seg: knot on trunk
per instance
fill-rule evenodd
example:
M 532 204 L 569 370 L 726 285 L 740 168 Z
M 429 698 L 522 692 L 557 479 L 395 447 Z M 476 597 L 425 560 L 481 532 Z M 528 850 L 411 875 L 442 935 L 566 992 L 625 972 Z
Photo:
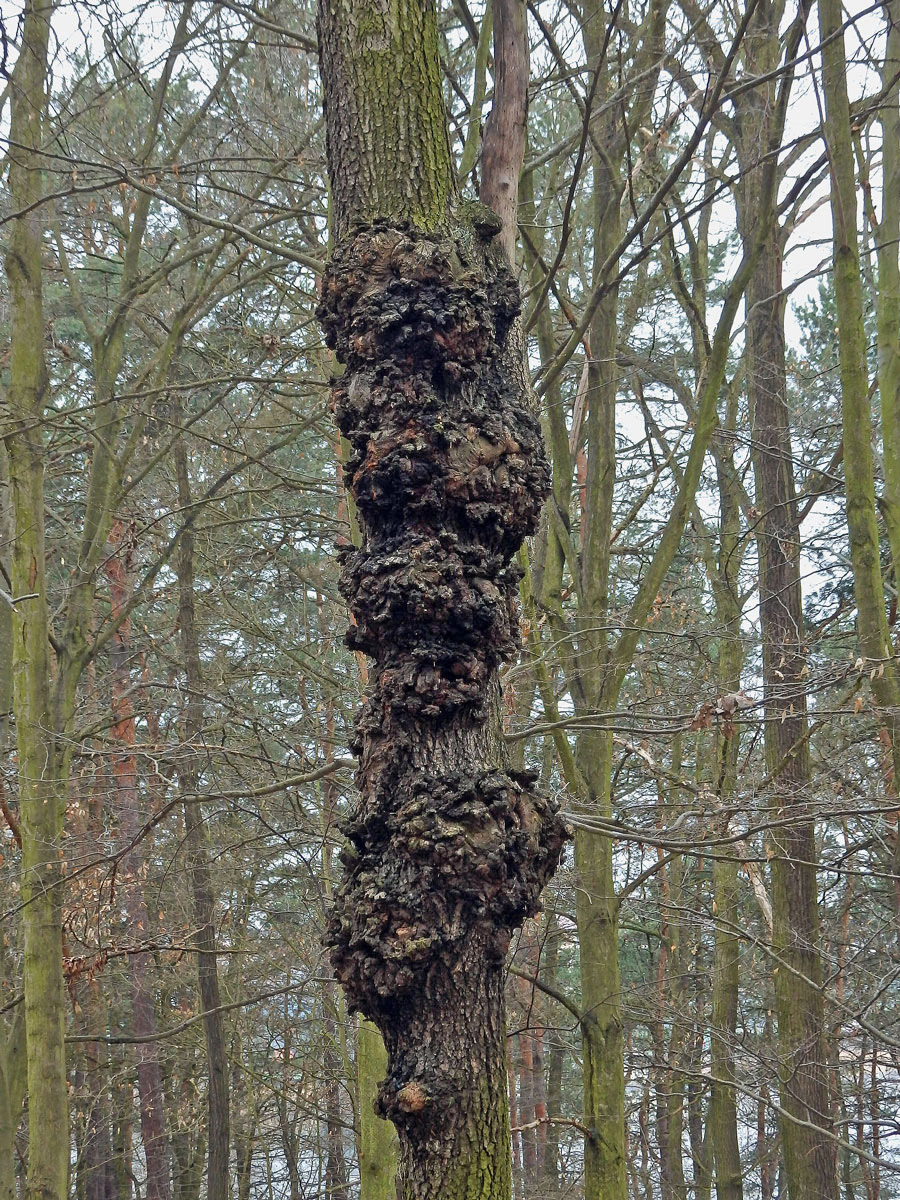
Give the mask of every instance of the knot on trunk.
M 413 360 L 421 373 L 458 382 L 478 375 L 480 365 L 503 339 L 520 308 L 519 291 L 511 272 L 502 270 L 473 238 L 470 243 L 441 233 L 425 234 L 408 226 L 380 222 L 360 226 L 338 246 L 326 270 L 317 314 L 325 331 L 327 343 L 351 369 L 366 363 L 374 364 L 379 374 L 392 374 L 388 360 L 399 355 Z
M 336 974 L 346 990 L 351 1006 L 375 1018 L 384 1007 L 394 1010 L 408 992 L 420 988 L 436 961 L 446 965 L 462 952 L 476 927 L 499 960 L 505 954 L 512 929 L 537 910 L 540 891 L 555 870 L 566 836 L 556 803 L 533 790 L 534 773 L 509 773 L 496 770 L 470 775 L 461 772 L 435 778 L 419 772 L 396 782 L 397 792 L 382 791 L 343 827 L 348 842 L 341 854 L 346 871 L 326 933 Z
M 380 542 L 376 548 L 342 551 L 341 592 L 352 605 L 355 621 L 346 634 L 349 647 L 371 655 L 379 665 L 375 689 L 378 707 L 430 718 L 448 714 L 461 707 L 483 704 L 491 678 L 501 662 L 515 652 L 518 627 L 515 592 L 520 570 L 503 556 L 474 543 L 464 543 L 450 530 L 433 535 L 412 531 Z
M 333 385 L 336 420 L 351 449 L 344 473 L 369 537 L 388 542 L 409 529 L 454 529 L 463 537 L 511 557 L 533 528 L 550 482 L 538 420 L 526 398 L 523 364 L 510 372 L 508 334 L 520 304 L 516 282 L 502 258 L 485 252 L 480 242 L 377 225 L 362 228 L 338 249 L 327 268 L 319 311 L 328 342 L 347 365 L 347 373 Z

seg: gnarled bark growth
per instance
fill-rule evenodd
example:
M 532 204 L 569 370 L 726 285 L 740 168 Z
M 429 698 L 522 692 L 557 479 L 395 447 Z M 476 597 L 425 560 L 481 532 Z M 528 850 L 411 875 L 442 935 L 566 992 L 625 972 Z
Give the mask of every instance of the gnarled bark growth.
M 454 232 L 424 233 L 389 219 L 356 226 L 337 249 L 325 277 L 320 314 L 329 344 L 348 367 L 333 389 L 338 423 L 351 448 L 346 475 L 364 532 L 363 547 L 344 549 L 341 586 L 354 618 L 349 644 L 374 658 L 370 692 L 358 724 L 360 804 L 346 826 L 345 875 L 328 931 L 333 961 L 351 1005 L 377 1022 L 389 1052 L 388 1078 L 380 1089 L 379 1108 L 398 1126 L 406 1186 L 413 1195 L 467 1196 L 476 1173 L 491 1182 L 485 1195 L 508 1195 L 509 1159 L 504 1065 L 503 962 L 512 930 L 537 908 L 539 892 L 555 868 L 565 835 L 553 805 L 534 790 L 534 775 L 508 769 L 500 735 L 498 667 L 514 653 L 517 637 L 515 552 L 533 527 L 548 483 L 538 421 L 526 400 L 523 372 L 507 342 L 519 305 L 518 288 L 490 238 L 497 229 L 488 210 L 464 206 Z

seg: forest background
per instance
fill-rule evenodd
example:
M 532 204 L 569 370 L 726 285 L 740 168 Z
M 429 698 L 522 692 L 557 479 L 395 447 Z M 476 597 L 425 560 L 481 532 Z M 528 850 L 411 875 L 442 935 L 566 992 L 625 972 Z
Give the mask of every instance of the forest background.
M 537 916 L 514 939 L 507 978 L 507 1057 L 514 1196 L 884 1199 L 900 1195 L 900 884 L 897 611 L 900 516 L 900 13 L 896 0 L 854 11 L 833 3 L 528 2 L 528 117 L 515 250 L 529 365 L 552 470 L 552 493 L 520 558 L 520 655 L 502 671 L 504 729 L 512 760 L 560 800 L 573 839 Z M 328 392 L 337 364 L 315 317 L 329 248 L 329 200 L 314 5 L 290 0 L 182 0 L 168 4 L 45 3 L 2 13 L 0 230 L 7 274 L 0 295 L 0 967 L 0 1194 L 93 1200 L 394 1196 L 392 1130 L 371 1111 L 383 1064 L 377 1034 L 347 1010 L 322 945 L 353 788 L 353 731 L 370 667 L 348 648 L 335 549 L 358 538 Z M 463 194 L 477 198 L 500 54 L 490 8 L 455 0 L 437 6 L 441 75 L 453 165 Z M 24 1040 L 26 1008 L 47 1035 Z

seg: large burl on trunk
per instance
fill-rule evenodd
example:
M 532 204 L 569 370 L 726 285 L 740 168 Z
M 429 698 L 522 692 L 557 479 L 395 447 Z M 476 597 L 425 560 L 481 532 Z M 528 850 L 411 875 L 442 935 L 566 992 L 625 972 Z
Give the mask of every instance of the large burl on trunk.
M 329 343 L 348 367 L 334 389 L 337 421 L 352 450 L 345 476 L 358 508 L 365 544 L 344 551 L 341 587 L 354 616 L 349 641 L 374 659 L 371 689 L 358 725 L 360 805 L 346 827 L 345 877 L 329 927 L 333 961 L 351 1004 L 378 1023 L 389 1051 L 389 1074 L 380 1094 L 381 1111 L 398 1126 L 406 1187 L 412 1197 L 508 1196 L 509 1152 L 504 1049 L 503 965 L 512 930 L 537 907 L 540 890 L 556 866 L 565 833 L 550 802 L 534 790 L 534 776 L 508 770 L 500 728 L 498 667 L 517 647 L 515 551 L 534 525 L 548 482 L 538 423 L 529 406 L 511 328 L 518 311 L 518 290 L 503 259 L 466 219 L 465 205 L 455 236 L 376 222 L 352 229 L 337 250 L 326 274 L 321 315 Z M 494 232 L 478 209 L 480 228 Z
M 512 932 L 538 905 L 539 893 L 557 864 L 566 833 L 553 804 L 536 790 L 534 775 L 510 770 L 501 735 L 499 668 L 517 646 L 516 551 L 534 525 L 549 482 L 538 422 L 530 402 L 516 322 L 520 293 L 496 238 L 501 223 L 488 208 L 458 200 L 451 170 L 441 100 L 433 6 L 414 0 L 385 4 L 323 0 L 318 14 L 337 245 L 324 279 L 319 317 L 345 372 L 333 385 L 337 422 L 350 447 L 345 479 L 357 506 L 364 542 L 343 552 L 341 587 L 353 614 L 349 643 L 373 658 L 370 688 L 357 730 L 359 802 L 345 827 L 344 876 L 327 933 L 336 972 L 352 1007 L 374 1020 L 383 1034 L 390 1058 L 378 1108 L 398 1126 L 405 1196 L 509 1200 L 509 1126 L 505 1075 L 504 960 Z M 405 158 L 384 156 L 385 137 Z

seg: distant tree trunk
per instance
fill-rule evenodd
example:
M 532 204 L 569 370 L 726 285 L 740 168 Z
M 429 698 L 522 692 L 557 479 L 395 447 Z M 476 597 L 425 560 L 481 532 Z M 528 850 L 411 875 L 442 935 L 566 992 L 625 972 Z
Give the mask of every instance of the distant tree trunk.
M 884 475 L 883 508 L 891 552 L 895 587 L 900 585 L 900 255 L 900 103 L 900 0 L 887 0 L 884 9 L 889 25 L 882 79 L 887 92 L 878 109 L 882 128 L 882 163 L 881 218 L 876 227 L 878 274 L 877 319 L 878 378 L 882 430 Z
M 565 1051 L 557 1032 L 550 1029 L 548 1040 L 550 1048 L 546 1095 L 548 1121 L 542 1178 L 544 1193 L 554 1197 L 560 1191 L 559 1126 L 556 1120 L 562 1115 L 562 1080 Z M 557 986 L 560 934 L 558 919 L 555 913 L 548 911 L 543 960 L 543 980 L 552 986 Z
M 108 1090 L 107 1045 L 95 1041 L 85 1044 L 85 1079 L 88 1102 L 86 1111 L 87 1125 L 85 1140 L 85 1200 L 115 1200 L 119 1188 L 113 1162 Z M 95 974 L 85 983 L 81 1000 L 84 1028 L 91 1030 L 106 1029 L 106 1006 L 99 978 Z
M 326 984 L 323 988 L 323 1021 L 324 1043 L 323 1064 L 325 1080 L 324 1089 L 324 1102 L 327 1134 L 326 1181 L 326 1194 L 330 1200 L 349 1200 L 349 1181 L 343 1141 L 344 1131 L 340 1099 L 341 1074 L 342 1062 L 338 1051 L 339 1027 L 334 984 Z
M 24 936 L 24 996 L 30 1134 L 26 1194 L 29 1200 L 66 1200 L 70 1149 L 64 1036 L 65 1008 L 62 956 L 61 841 L 66 799 L 67 747 L 56 738 L 57 720 L 51 693 L 50 622 L 45 568 L 43 428 L 48 382 L 44 351 L 42 260 L 45 119 L 50 26 L 55 0 L 26 0 L 19 53 L 10 78 L 9 206 L 13 213 L 5 263 L 10 302 L 9 421 L 5 430 L 13 533 L 10 573 L 14 608 L 12 670 L 18 753 L 22 920 Z
M 129 922 L 130 934 L 138 944 L 150 940 L 150 920 L 144 892 L 145 862 L 140 836 L 140 796 L 135 751 L 135 721 L 131 695 L 131 619 L 121 619 L 131 591 L 133 549 L 123 520 L 116 520 L 110 535 L 110 551 L 104 568 L 109 582 L 111 617 L 119 623 L 111 641 L 112 711 L 114 716 L 112 761 L 121 837 L 124 847 L 120 886 Z M 165 1121 L 165 1102 L 157 1041 L 157 1020 L 152 979 L 153 972 L 152 955 L 146 950 L 127 956 L 131 988 L 132 1030 L 135 1037 L 142 1134 L 147 1172 L 147 1200 L 171 1200 L 170 1156 Z
M 360 1019 L 357 1034 L 357 1081 L 360 1112 L 360 1143 L 359 1150 L 360 1200 L 396 1200 L 396 1133 L 392 1124 L 381 1119 L 365 1119 L 364 1108 L 373 1106 L 377 1096 L 378 1086 L 387 1073 L 387 1055 L 381 1035 L 371 1022 Z
M 740 950 L 738 892 L 738 862 L 723 845 L 713 860 L 713 892 L 716 909 L 715 942 L 712 989 L 711 1066 L 711 1088 L 708 1122 L 717 1200 L 743 1200 L 743 1173 L 738 1135 L 735 1050 L 739 993 L 739 962 Z M 723 574 L 721 593 L 717 593 L 717 616 L 727 618 L 722 625 L 718 666 L 718 685 L 723 695 L 740 689 L 743 652 L 741 643 L 738 581 Z M 717 733 L 716 799 L 726 811 L 732 804 L 737 781 L 739 739 L 737 734 L 729 738 Z M 720 477 L 721 517 L 721 550 L 719 558 L 726 571 L 740 537 L 737 507 Z
M 200 774 L 198 762 L 203 729 L 203 679 L 194 604 L 194 536 L 192 524 L 185 525 L 178 556 L 179 602 L 179 622 L 187 688 L 187 698 L 183 720 L 183 739 L 185 744 L 180 760 L 180 784 L 185 797 L 184 811 L 188 858 L 196 932 L 198 980 L 203 1019 L 208 1071 L 208 1143 L 207 1200 L 229 1200 L 230 1109 L 227 1051 L 218 974 L 214 895 L 210 872 L 208 839 L 197 792 Z M 180 437 L 175 444 L 175 462 L 180 512 L 186 515 L 191 512 L 192 498 L 184 442 Z
M 895 777 L 900 780 L 900 668 L 891 646 L 881 568 L 878 522 L 876 512 L 870 400 L 868 393 L 867 348 L 864 327 L 856 209 L 857 198 L 841 7 L 839 0 L 819 0 L 827 142 L 831 169 L 831 196 L 835 303 L 837 312 L 847 520 L 856 604 L 859 652 L 872 673 L 872 687 L 890 739 Z M 891 398 L 885 385 L 889 411 Z
M 15 1164 L 16 1160 L 15 1139 L 21 1119 L 23 1102 L 25 1096 L 26 1054 L 24 1016 L 20 1008 L 13 1013 L 9 1024 L 0 1034 L 0 1200 L 17 1200 Z
M 0 1027 L 0 1200 L 16 1200 L 15 1137 L 20 1122 L 25 1091 L 26 1058 L 24 1014 L 21 1005 L 16 1007 Z M 5 759 L 11 748 L 9 744 L 9 717 L 13 701 L 13 606 L 0 597 L 0 759 Z M 9 475 L 5 444 L 0 440 L 0 565 L 3 569 L 2 587 L 9 575 L 9 548 L 12 543 L 13 521 L 8 502 Z M 6 947 L 0 945 L 0 973 L 9 977 L 12 968 Z M 3 778 L 0 774 L 0 799 L 7 803 Z
M 508 1036 L 506 1046 L 507 1083 L 510 1121 L 512 1128 L 511 1153 L 512 1165 L 512 1193 L 514 1200 L 520 1200 L 524 1195 L 524 1188 L 522 1138 L 518 1105 L 518 1092 L 516 1084 L 516 1072 L 513 1057 L 513 1038 Z
M 668 865 L 663 864 L 663 851 L 657 850 L 661 865 L 658 873 L 660 938 L 657 968 L 657 1017 L 652 1029 L 657 1116 L 657 1138 L 660 1161 L 660 1200 L 687 1200 L 682 1148 L 684 1128 L 684 1079 L 682 1062 L 685 1042 L 684 1015 L 684 982 L 686 978 L 681 929 L 681 873 L 684 865 L 680 855 L 674 855 Z M 672 772 L 677 775 L 681 768 L 681 735 L 677 735 L 673 740 Z M 665 798 L 659 784 L 660 800 L 658 807 L 660 822 L 664 824 Z M 667 1024 L 671 1031 L 667 1040 L 665 1033 Z
M 534 790 L 533 775 L 509 772 L 500 727 L 498 667 L 515 649 L 513 556 L 535 521 L 547 485 L 538 422 L 528 403 L 523 361 L 509 332 L 519 307 L 518 291 L 501 251 L 490 244 L 502 223 L 487 207 L 462 205 L 456 194 L 441 93 L 436 18 L 433 4 L 401 0 L 389 8 L 356 0 L 321 0 L 319 32 L 336 245 L 323 285 L 321 314 L 328 341 L 348 368 L 335 387 L 336 417 L 352 451 L 346 471 L 363 533 L 363 547 L 345 552 L 341 586 L 353 612 L 352 645 L 374 658 L 370 693 L 358 727 L 360 804 L 347 826 L 346 873 L 329 926 L 334 965 L 352 1006 L 372 1018 L 383 1034 L 390 1061 L 379 1107 L 398 1126 L 404 1187 L 408 1200 L 508 1199 L 511 1191 L 504 1044 L 503 962 L 512 930 L 530 913 L 560 854 L 564 834 L 550 804 Z
M 753 422 L 753 463 L 759 519 L 757 537 L 760 566 L 760 609 L 765 707 L 765 747 L 772 813 L 780 828 L 771 835 L 776 851 L 772 861 L 773 939 L 781 1098 L 787 1116 L 781 1126 L 786 1174 L 792 1200 L 836 1200 L 838 1194 L 820 961 L 815 828 L 805 809 L 810 783 L 806 682 L 807 675 L 800 575 L 800 535 L 795 492 L 784 346 L 784 300 L 781 288 L 781 235 L 773 216 L 760 217 L 759 194 L 763 172 L 760 149 L 770 143 L 769 131 L 778 111 L 777 67 L 782 53 L 776 11 L 767 2 L 760 5 L 751 21 L 744 47 L 748 69 L 770 81 L 746 93 L 737 107 L 742 183 L 738 197 L 738 216 L 745 247 L 759 237 L 762 219 L 770 223 L 747 293 L 747 383 Z
M 249 1105 L 247 1090 L 242 1069 L 237 1064 L 232 1071 L 231 1095 L 233 1102 L 234 1124 L 233 1138 L 235 1153 L 236 1181 L 236 1200 L 250 1200 L 257 1118 L 255 1106 Z M 239 1065 L 241 1060 L 239 1038 L 234 1038 L 232 1056 Z
M 79 1177 L 76 1193 L 85 1200 L 117 1200 L 118 1184 L 112 1149 L 112 1132 L 109 1093 L 109 1048 L 102 1037 L 83 1044 L 80 1067 L 83 1076 L 83 1098 L 81 1104 L 84 1126 L 83 1138 L 78 1155 Z M 90 862 L 103 838 L 102 824 L 104 796 L 107 778 L 103 765 L 95 765 L 71 783 L 83 790 L 71 809 L 71 832 L 80 862 Z M 103 989 L 101 970 L 89 970 L 75 982 L 79 1031 L 105 1031 L 108 1025 L 107 1003 Z M 100 872 L 92 870 L 82 881 L 85 896 L 100 890 Z

